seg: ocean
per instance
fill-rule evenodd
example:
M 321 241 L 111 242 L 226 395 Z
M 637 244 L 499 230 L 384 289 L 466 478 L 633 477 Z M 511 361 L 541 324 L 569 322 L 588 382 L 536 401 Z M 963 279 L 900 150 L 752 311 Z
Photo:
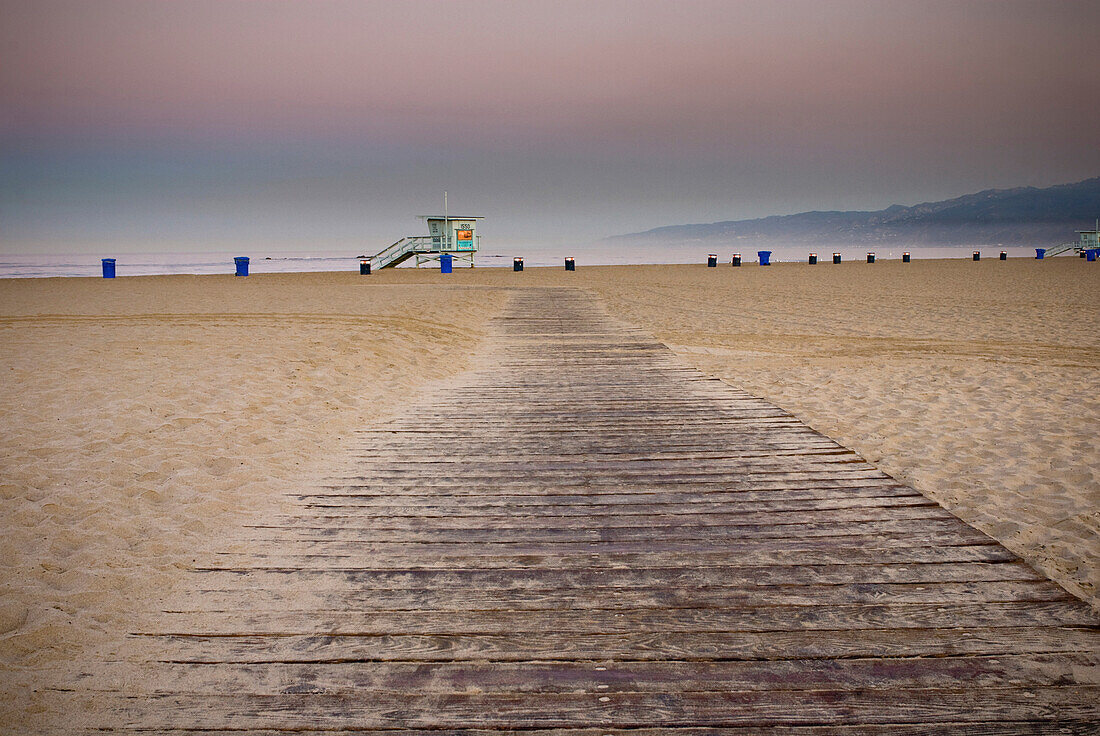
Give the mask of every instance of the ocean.
M 358 271 L 360 252 L 336 251 L 163 253 L 83 254 L 0 254 L 0 278 L 77 277 L 97 277 L 101 275 L 101 257 L 115 257 L 117 276 L 180 274 L 233 274 L 235 256 L 249 256 L 251 274 L 328 271 Z M 511 267 L 515 256 L 524 258 L 525 267 L 562 266 L 564 257 L 575 257 L 578 266 L 678 263 L 706 263 L 708 254 L 719 250 L 712 247 L 689 245 L 661 246 L 620 246 L 590 245 L 567 251 L 561 248 L 517 247 L 510 252 L 485 249 L 476 255 L 477 267 Z M 911 247 L 912 258 L 971 258 L 973 249 L 981 249 L 983 259 L 995 259 L 1002 249 L 1012 258 L 1035 258 L 1034 248 L 986 246 L 980 248 L 962 247 Z M 831 252 L 840 252 L 844 262 L 865 261 L 869 247 L 862 245 L 840 248 L 823 247 L 816 250 L 821 264 L 831 264 Z M 808 246 L 770 247 L 771 263 L 804 262 L 811 250 Z M 902 248 L 876 249 L 876 260 L 901 260 Z M 757 261 L 757 249 L 747 250 L 742 246 L 743 263 L 749 264 Z M 730 247 L 717 253 L 720 264 L 728 264 L 734 251 Z M 401 267 L 412 267 L 411 261 Z

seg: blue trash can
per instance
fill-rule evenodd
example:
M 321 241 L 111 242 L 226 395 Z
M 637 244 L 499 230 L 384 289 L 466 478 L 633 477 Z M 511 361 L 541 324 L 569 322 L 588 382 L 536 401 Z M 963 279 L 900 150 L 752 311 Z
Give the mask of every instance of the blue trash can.
M 116 272 L 116 259 L 112 258 L 101 258 L 102 266 L 102 274 L 104 279 L 111 279 L 115 278 Z
M 249 257 L 234 257 L 235 269 L 235 276 L 248 276 L 249 266 Z
M 448 274 L 453 272 L 452 254 L 440 254 L 440 269 L 441 273 Z
M 1096 249 L 1090 249 L 1086 251 L 1086 259 L 1088 262 L 1092 262 L 1096 261 L 1098 252 L 1100 252 L 1100 250 Z
M 764 266 L 770 265 L 770 259 L 772 252 L 763 250 L 758 252 L 758 259 L 759 265 Z
M 1035 258 L 1039 260 L 1045 259 L 1044 258 L 1046 250 L 1045 248 L 1035 248 L 1036 254 Z

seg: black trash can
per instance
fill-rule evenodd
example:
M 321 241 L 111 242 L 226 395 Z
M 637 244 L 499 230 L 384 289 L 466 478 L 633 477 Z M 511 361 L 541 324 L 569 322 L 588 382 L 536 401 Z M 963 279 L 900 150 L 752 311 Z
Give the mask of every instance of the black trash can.
M 709 254 L 707 264 L 708 267 L 717 267 L 717 258 L 718 260 L 717 254 Z
M 1007 259 L 1007 252 L 1005 251 L 1001 251 L 999 255 L 999 259 L 1002 261 L 1006 261 Z
M 742 265 L 742 257 L 740 253 L 736 253 L 732 255 L 731 266 L 738 267 Z
M 575 271 L 575 262 L 574 258 L 565 258 L 565 270 L 570 271 Z
M 874 252 L 871 252 L 867 253 L 867 263 L 871 264 L 875 263 L 875 260 L 876 256 Z
M 911 254 L 908 252 L 903 252 L 902 257 L 902 262 L 905 263 L 910 263 L 911 261 Z
M 980 261 L 981 258 L 980 251 L 974 251 L 972 257 L 974 262 Z
M 808 259 L 809 265 L 816 265 L 818 261 L 818 257 L 816 253 L 810 253 Z
M 515 257 L 513 260 L 513 271 L 518 272 L 523 271 L 523 258 Z
M 369 259 L 360 259 L 360 275 L 371 275 L 371 264 Z
M 842 261 L 841 253 L 834 253 L 832 254 L 833 264 L 840 264 Z

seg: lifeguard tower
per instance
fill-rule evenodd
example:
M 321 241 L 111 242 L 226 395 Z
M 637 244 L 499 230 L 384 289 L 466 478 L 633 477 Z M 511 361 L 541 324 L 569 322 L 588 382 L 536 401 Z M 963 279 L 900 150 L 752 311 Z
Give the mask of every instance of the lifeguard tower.
M 481 216 L 420 215 L 420 219 L 427 220 L 429 235 L 407 236 L 387 247 L 369 259 L 373 270 L 396 266 L 415 256 L 417 268 L 426 263 L 438 262 L 441 255 L 449 254 L 456 263 L 466 262 L 472 269 L 474 265 L 474 257 L 480 246 L 480 236 L 476 234 L 477 221 L 485 218 Z
M 1094 251 L 1100 249 L 1100 221 L 1098 221 L 1096 229 L 1089 231 L 1077 231 L 1080 240 L 1069 243 L 1065 243 L 1049 248 L 1045 250 L 1044 257 L 1049 257 L 1070 251 L 1077 253 L 1086 253 L 1091 250 Z

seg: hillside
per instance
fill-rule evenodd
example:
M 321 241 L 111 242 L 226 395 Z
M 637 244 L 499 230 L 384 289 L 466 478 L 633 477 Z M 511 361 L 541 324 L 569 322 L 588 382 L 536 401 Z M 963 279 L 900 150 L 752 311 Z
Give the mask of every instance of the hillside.
M 1092 227 L 1100 212 L 1100 176 L 1079 182 L 1043 188 L 1027 187 L 988 190 L 952 199 L 909 206 L 895 205 L 879 211 L 816 211 L 746 220 L 669 226 L 608 238 L 608 242 L 625 241 L 649 244 L 721 243 L 776 244 L 884 244 L 937 246 L 954 245 L 1050 245 L 1076 239 L 1075 231 Z

